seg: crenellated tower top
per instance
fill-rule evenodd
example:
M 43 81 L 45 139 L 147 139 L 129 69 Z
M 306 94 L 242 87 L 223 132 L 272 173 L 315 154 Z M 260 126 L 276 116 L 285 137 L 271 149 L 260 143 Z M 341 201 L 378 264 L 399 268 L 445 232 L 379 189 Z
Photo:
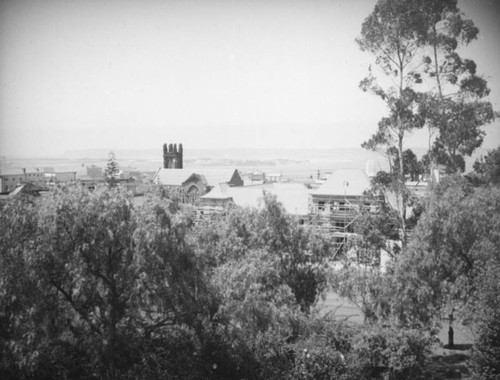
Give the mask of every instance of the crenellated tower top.
M 163 146 L 163 167 L 166 169 L 183 169 L 183 148 L 182 144 L 176 145 L 178 144 L 166 144 L 166 142 Z

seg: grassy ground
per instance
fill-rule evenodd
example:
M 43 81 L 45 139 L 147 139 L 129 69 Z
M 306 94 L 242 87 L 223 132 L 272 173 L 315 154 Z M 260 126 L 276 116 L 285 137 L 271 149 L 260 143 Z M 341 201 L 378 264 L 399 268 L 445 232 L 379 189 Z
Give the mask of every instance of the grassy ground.
M 448 323 L 443 321 L 443 326 L 437 337 L 438 341 L 433 348 L 428 367 L 426 370 L 426 378 L 429 380 L 470 379 L 467 363 L 470 356 L 470 349 L 474 339 L 474 335 L 469 327 L 455 323 L 453 327 L 454 331 L 454 346 L 452 350 L 448 346 Z M 326 312 L 333 312 L 337 318 L 346 320 L 358 324 L 362 324 L 364 319 L 360 309 L 356 305 L 332 292 L 329 292 L 324 300 L 320 302 L 319 307 Z
M 347 321 L 355 323 L 362 324 L 364 319 L 360 309 L 354 304 L 348 300 L 339 296 L 333 292 L 328 292 L 325 299 L 320 302 L 319 307 L 326 312 L 334 312 L 335 316 L 339 319 L 347 320 Z

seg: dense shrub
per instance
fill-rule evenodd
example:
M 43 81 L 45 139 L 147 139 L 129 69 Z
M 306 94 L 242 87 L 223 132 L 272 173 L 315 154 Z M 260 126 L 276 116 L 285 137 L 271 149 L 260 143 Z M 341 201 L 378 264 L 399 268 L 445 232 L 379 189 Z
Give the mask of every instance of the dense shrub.
M 353 371 L 359 379 L 385 379 L 390 380 L 415 378 L 419 376 L 424 368 L 427 357 L 429 353 L 431 340 L 429 335 L 420 330 L 409 330 L 390 328 L 382 328 L 374 326 L 359 334 L 355 339 L 351 357 L 350 358 L 350 364 Z
M 349 369 L 345 360 L 351 347 L 350 343 L 355 331 L 352 327 L 327 316 L 307 315 L 300 312 L 291 316 L 285 328 L 276 326 L 274 328 L 258 334 L 252 345 L 252 352 L 256 369 L 252 374 L 254 379 L 334 379 L 348 378 Z
M 349 370 L 343 353 L 336 349 L 334 345 L 329 344 L 328 339 L 323 336 L 312 336 L 304 341 L 300 341 L 294 345 L 293 350 L 294 361 L 292 366 L 287 375 L 291 379 L 316 379 L 320 380 L 337 379 L 347 379 Z
M 470 363 L 471 365 L 471 371 L 475 379 L 496 379 L 500 378 L 500 312 L 493 314 L 489 320 L 482 323 L 479 329 L 479 335 L 472 350 Z
M 476 286 L 478 290 L 476 297 L 476 301 L 472 313 L 472 318 L 477 324 L 477 339 L 473 348 L 470 362 L 471 366 L 471 371 L 476 379 L 496 379 L 500 377 L 500 285 L 498 280 L 500 276 L 500 264 L 491 261 L 480 272 Z

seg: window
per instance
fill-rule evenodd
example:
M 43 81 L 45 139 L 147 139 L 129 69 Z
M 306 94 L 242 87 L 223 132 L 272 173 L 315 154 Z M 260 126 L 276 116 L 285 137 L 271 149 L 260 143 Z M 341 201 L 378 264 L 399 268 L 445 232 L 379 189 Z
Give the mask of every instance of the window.
M 193 185 L 189 188 L 188 193 L 188 195 L 191 196 L 197 196 L 199 192 L 199 189 L 194 185 Z
M 345 238 L 341 237 L 336 237 L 335 239 L 335 243 L 338 244 L 343 244 L 345 240 Z
M 320 211 L 324 211 L 325 209 L 325 202 L 323 201 L 319 201 L 318 204 L 318 210 Z
M 334 222 L 334 226 L 338 228 L 345 228 L 346 223 L 344 221 L 336 220 Z
M 197 201 L 200 195 L 200 192 L 197 186 L 193 185 L 191 186 L 190 186 L 186 194 L 187 198 L 187 199 L 189 202 L 193 202 Z

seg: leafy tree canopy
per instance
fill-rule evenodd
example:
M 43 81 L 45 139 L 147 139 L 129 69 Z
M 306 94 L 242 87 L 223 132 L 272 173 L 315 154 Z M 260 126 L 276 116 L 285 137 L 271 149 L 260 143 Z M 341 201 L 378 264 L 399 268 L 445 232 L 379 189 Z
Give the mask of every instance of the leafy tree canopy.
M 483 159 L 483 157 L 475 162 L 473 167 L 475 172 L 481 176 L 481 180 L 485 183 L 495 185 L 500 184 L 500 146 L 493 150 L 489 151 L 487 155 Z
M 104 177 L 109 186 L 113 187 L 117 185 L 117 180 L 120 171 L 118 162 L 116 160 L 115 154 L 111 151 L 108 156 L 108 159 L 106 167 L 104 173 Z

